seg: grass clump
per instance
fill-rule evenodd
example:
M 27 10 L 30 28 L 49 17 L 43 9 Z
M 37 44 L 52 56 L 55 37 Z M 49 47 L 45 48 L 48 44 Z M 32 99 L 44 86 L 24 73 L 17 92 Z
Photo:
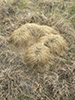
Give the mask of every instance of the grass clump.
M 22 46 L 20 47 L 28 46 L 29 44 L 29 46 L 37 42 L 39 38 L 46 35 L 50 34 L 54 33 L 52 34 L 57 34 L 57 32 L 52 28 L 45 25 L 40 26 L 42 25 L 38 25 L 34 23 L 28 23 L 24 25 L 23 25 L 12 33 L 12 34 L 8 39 L 8 41 L 12 42 L 16 47 Z
M 22 59 L 23 57 L 24 63 L 25 61 L 27 65 L 30 66 L 41 65 L 39 66 L 45 65 L 51 60 L 49 59 L 53 59 L 53 56 L 56 55 L 60 55 L 60 54 L 64 49 L 65 51 L 66 45 L 65 41 L 62 36 L 61 37 L 57 31 L 56 31 L 51 27 L 44 25 L 40 25 L 33 23 L 28 23 L 26 24 L 21 26 L 19 29 L 15 30 L 9 38 L 8 40 L 17 47 L 20 47 L 25 50 L 21 51 L 23 52 Z
M 9 38 L 8 40 L 17 47 L 20 47 L 25 50 L 21 51 L 23 52 L 23 56 L 22 58 L 24 59 L 24 63 L 25 61 L 27 65 L 32 66 L 39 65 L 43 66 L 41 65 L 45 65 L 51 60 L 49 59 L 53 59 L 53 56 L 56 55 L 60 55 L 60 54 L 64 49 L 65 51 L 66 45 L 65 41 L 62 36 L 61 37 L 57 31 L 56 31 L 51 27 L 44 25 L 40 25 L 33 23 L 28 23 L 26 24 L 21 26 L 19 29 L 15 30 Z
M 38 65 L 43 66 L 47 64 L 51 58 L 51 55 L 48 48 L 45 46 L 39 43 L 37 43 L 33 45 L 29 48 L 28 49 L 25 54 L 24 59 L 24 60 L 28 66 L 37 66 Z
M 44 45 L 50 49 L 50 53 L 52 53 L 54 55 L 60 55 L 61 52 L 66 49 L 67 45 L 66 47 L 66 43 L 64 39 L 63 40 L 63 36 L 62 38 L 61 36 L 57 34 L 58 35 L 51 34 L 46 36 L 45 36 L 41 38 L 40 37 L 40 42 L 44 43 Z

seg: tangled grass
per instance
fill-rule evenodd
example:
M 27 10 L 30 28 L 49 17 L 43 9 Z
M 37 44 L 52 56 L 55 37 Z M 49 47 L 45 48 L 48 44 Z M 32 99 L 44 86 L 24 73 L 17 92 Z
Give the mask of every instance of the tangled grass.
M 51 35 L 46 35 L 48 36 L 41 37 L 39 41 L 44 44 L 44 45 L 50 49 L 50 54 L 51 52 L 54 56 L 54 53 L 56 55 L 60 55 L 62 52 L 63 51 L 68 48 L 65 47 L 67 47 L 66 42 L 62 36 L 58 35 L 49 34 Z
M 38 66 L 36 65 L 42 66 L 46 65 L 52 57 L 49 51 L 49 48 L 48 48 L 42 44 L 40 43 L 35 43 L 35 44 L 28 48 L 25 54 L 24 59 L 24 60 L 28 66 Z
M 32 23 L 28 23 L 26 24 L 21 26 L 19 29 L 15 30 L 9 38 L 8 40 L 17 47 L 21 47 L 22 49 L 26 49 L 24 50 L 23 51 L 22 56 L 25 56 L 23 57 L 22 57 L 26 63 L 26 64 L 30 66 L 43 65 L 47 64 L 49 62 L 50 58 L 53 58 L 52 54 L 55 55 L 60 55 L 60 54 L 64 49 L 65 51 L 66 45 L 66 43 L 62 36 L 60 36 L 58 32 L 51 27 L 44 25 L 39 25 L 34 23 L 30 24 Z
M 23 25 L 12 33 L 12 34 L 8 39 L 8 41 L 12 42 L 16 47 L 20 47 L 19 46 L 23 47 L 27 45 L 31 46 L 29 45 L 36 43 L 40 37 L 50 34 L 57 34 L 57 32 L 51 27 L 45 26 L 47 25 L 41 25 L 43 26 L 39 25 L 38 25 L 34 23 L 30 24 L 31 23 L 26 23 L 28 24 Z

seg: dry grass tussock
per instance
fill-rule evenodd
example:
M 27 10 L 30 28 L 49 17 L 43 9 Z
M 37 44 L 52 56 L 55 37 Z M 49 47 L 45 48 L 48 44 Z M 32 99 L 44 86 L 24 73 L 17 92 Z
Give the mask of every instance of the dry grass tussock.
M 21 46 L 22 48 L 25 44 L 25 47 L 28 43 L 30 39 L 31 41 L 32 36 L 31 38 L 31 32 L 27 30 L 29 29 L 25 26 L 27 25 L 24 25 L 22 26 L 18 29 L 14 31 L 10 37 L 8 39 L 9 42 L 13 42 L 11 43 L 13 44 L 17 47 Z
M 57 31 L 56 31 L 51 27 L 49 27 L 45 25 L 39 25 L 32 23 L 33 24 L 28 23 L 24 25 L 23 25 L 18 29 L 13 32 L 12 34 L 8 39 L 8 41 L 12 42 L 16 47 L 22 46 L 21 47 L 28 45 L 30 46 L 31 45 L 38 41 L 39 38 L 46 35 L 51 34 L 58 34 Z M 34 41 L 31 41 L 32 40 Z
M 53 58 L 53 55 L 60 55 L 60 54 L 64 49 L 65 51 L 66 46 L 65 39 L 64 41 L 63 37 L 60 36 L 59 33 L 52 28 L 48 26 L 44 25 L 38 25 L 34 23 L 30 24 L 31 23 L 26 23 L 28 24 L 23 25 L 18 29 L 14 31 L 10 37 L 7 39 L 13 44 L 17 47 L 21 47 L 23 51 L 22 52 L 22 56 L 21 56 L 26 64 L 32 66 L 39 65 L 43 66 L 41 65 L 46 65 L 49 61 L 49 60 Z
M 52 57 L 49 51 L 49 48 L 48 48 L 42 44 L 40 43 L 35 43 L 35 44 L 30 47 L 29 47 L 24 56 L 24 60 L 28 66 L 33 66 L 31 67 L 39 65 L 40 66 L 46 65 Z
M 55 35 L 51 34 L 46 36 L 41 37 L 39 41 L 44 44 L 44 45 L 50 49 L 50 53 L 57 55 L 60 55 L 60 52 L 61 54 L 63 50 L 67 49 L 66 46 L 67 48 L 66 42 L 62 36 L 58 35 Z

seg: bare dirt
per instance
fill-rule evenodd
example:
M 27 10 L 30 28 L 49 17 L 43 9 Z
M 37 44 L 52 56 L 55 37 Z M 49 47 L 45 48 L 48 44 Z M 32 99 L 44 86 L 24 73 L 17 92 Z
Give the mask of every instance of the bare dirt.
M 74 30 L 75 24 L 75 20 L 74 15 L 75 17 L 74 11 L 75 13 L 74 7 L 75 1 L 71 0 L 65 0 L 60 2 L 60 0 L 56 1 L 57 0 L 48 1 L 50 0 L 27 0 L 29 1 L 21 0 L 14 0 L 16 1 L 11 0 L 9 0 L 13 2 L 8 2 L 8 0 L 5 0 L 1 2 L 0 11 L 0 100 L 75 100 L 75 28 Z M 10 36 L 13 31 L 18 28 L 22 25 L 28 22 L 31 23 L 36 23 L 50 26 L 57 30 L 64 38 L 66 40 L 68 48 L 64 53 L 64 54 L 59 57 L 55 57 L 54 61 L 49 65 L 48 66 L 31 68 L 31 66 L 27 67 L 22 61 L 20 58 L 20 54 L 19 53 L 12 44 L 8 43 L 6 39 Z

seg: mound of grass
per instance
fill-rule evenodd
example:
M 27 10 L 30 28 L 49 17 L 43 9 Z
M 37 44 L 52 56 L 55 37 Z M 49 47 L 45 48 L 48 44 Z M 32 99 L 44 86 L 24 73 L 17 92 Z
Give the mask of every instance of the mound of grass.
M 30 66 L 43 66 L 47 64 L 50 60 L 51 57 L 52 59 L 54 55 L 60 55 L 60 54 L 64 49 L 65 51 L 66 45 L 66 43 L 64 39 L 51 27 L 49 27 L 45 25 L 39 25 L 32 23 L 31 24 L 29 23 L 27 24 L 26 24 L 20 27 L 19 29 L 15 30 L 9 38 L 8 40 L 14 44 L 17 48 L 20 47 L 23 49 L 24 49 L 24 54 L 22 53 L 24 57 L 23 57 L 26 64 Z M 25 53 L 25 57 L 24 55 Z M 29 49 L 26 49 L 27 48 Z

